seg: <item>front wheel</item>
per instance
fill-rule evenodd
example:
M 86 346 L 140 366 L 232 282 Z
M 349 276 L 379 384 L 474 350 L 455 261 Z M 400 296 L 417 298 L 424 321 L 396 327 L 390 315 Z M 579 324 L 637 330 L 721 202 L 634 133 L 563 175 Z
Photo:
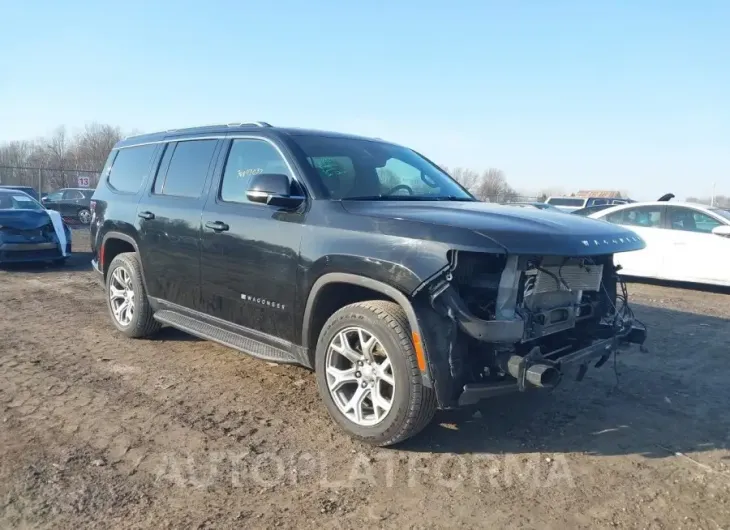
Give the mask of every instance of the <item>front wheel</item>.
M 431 421 L 437 406 L 434 391 L 424 386 L 411 339 L 408 321 L 403 309 L 393 302 L 379 301 L 367 301 L 346 306 L 332 315 L 323 328 L 317 344 L 315 367 L 320 394 L 332 418 L 353 437 L 377 446 L 386 446 L 398 443 L 418 433 Z

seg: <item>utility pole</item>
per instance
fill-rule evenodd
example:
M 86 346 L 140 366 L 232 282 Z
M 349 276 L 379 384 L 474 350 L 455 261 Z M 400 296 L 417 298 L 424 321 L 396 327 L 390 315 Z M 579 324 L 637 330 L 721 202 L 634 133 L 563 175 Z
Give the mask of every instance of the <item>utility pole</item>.
M 39 184 L 38 192 L 38 196 L 41 197 L 42 197 L 42 170 L 39 166 L 38 171 L 38 186 Z
M 715 205 L 716 186 L 716 184 L 717 183 L 713 182 L 712 189 L 711 203 L 711 207 L 714 207 Z

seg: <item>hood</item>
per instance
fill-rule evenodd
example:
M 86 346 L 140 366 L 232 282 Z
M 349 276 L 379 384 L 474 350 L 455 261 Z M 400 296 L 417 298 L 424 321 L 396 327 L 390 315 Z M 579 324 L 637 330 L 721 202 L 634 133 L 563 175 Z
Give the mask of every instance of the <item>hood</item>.
M 342 201 L 343 206 L 351 213 L 362 215 L 429 224 L 434 226 L 443 225 L 472 231 L 500 245 L 507 253 L 567 256 L 582 256 L 608 254 L 645 249 L 645 242 L 635 233 L 626 228 L 603 221 L 546 210 L 521 208 L 477 202 L 437 201 Z
M 26 210 L 14 209 L 12 210 L 0 210 L 0 227 L 5 227 L 20 230 L 39 228 L 52 222 L 46 210 Z

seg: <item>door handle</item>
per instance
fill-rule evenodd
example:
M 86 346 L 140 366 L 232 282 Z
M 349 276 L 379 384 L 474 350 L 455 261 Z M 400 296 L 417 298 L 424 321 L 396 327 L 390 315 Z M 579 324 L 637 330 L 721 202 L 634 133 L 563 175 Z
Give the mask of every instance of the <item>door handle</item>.
M 143 218 L 141 219 L 151 220 L 155 218 L 155 214 L 149 211 L 143 211 L 138 213 L 138 217 Z
M 206 227 L 211 229 L 215 231 L 216 232 L 221 232 L 229 230 L 229 226 L 225 223 L 218 221 L 209 221 L 205 223 Z

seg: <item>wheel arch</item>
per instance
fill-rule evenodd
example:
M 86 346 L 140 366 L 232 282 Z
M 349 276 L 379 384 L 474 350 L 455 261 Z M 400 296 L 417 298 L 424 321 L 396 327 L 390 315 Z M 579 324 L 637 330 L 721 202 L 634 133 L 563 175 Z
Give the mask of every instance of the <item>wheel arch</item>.
M 374 279 L 347 273 L 327 273 L 316 280 L 311 289 L 305 306 L 302 325 L 302 343 L 312 366 L 314 366 L 314 358 L 318 336 L 326 321 L 335 311 L 351 303 L 373 299 L 389 300 L 399 305 L 405 312 L 411 331 L 411 338 L 419 343 L 414 345 L 418 355 L 423 359 L 422 375 L 424 376 L 424 384 L 430 386 L 423 342 L 417 317 L 412 304 L 406 295 L 394 287 Z M 354 288 L 349 290 L 350 295 L 328 297 L 335 289 L 341 293 L 349 293 L 343 289 L 347 287 Z
M 135 239 L 129 235 L 118 231 L 110 231 L 104 234 L 101 245 L 101 251 L 99 255 L 99 264 L 105 281 L 106 279 L 108 266 L 117 255 L 126 252 L 135 252 L 139 257 L 139 248 Z M 142 281 L 147 291 L 147 285 L 142 262 L 140 258 L 139 264 L 142 275 Z

